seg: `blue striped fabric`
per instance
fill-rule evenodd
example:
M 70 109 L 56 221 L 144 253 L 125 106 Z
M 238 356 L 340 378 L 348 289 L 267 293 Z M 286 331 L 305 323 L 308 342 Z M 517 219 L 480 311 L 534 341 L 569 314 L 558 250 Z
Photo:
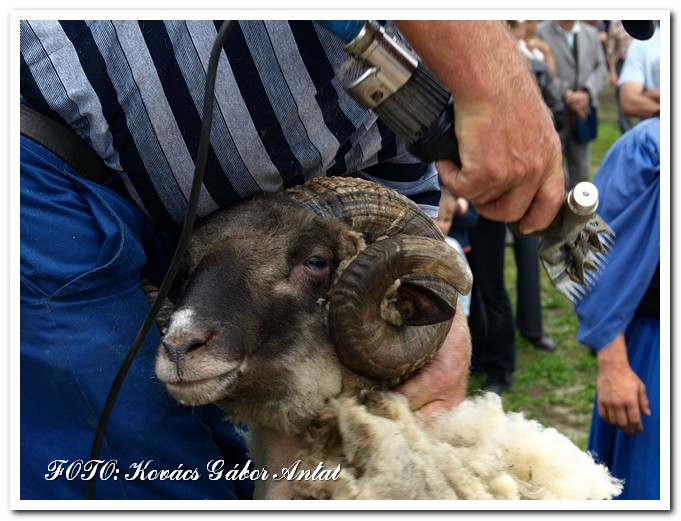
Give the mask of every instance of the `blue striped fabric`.
M 429 215 L 435 215 L 440 193 L 434 166 L 422 164 L 407 153 L 405 145 L 370 112 L 360 106 L 343 91 L 341 68 L 349 58 L 338 39 L 311 21 L 240 21 L 229 34 L 218 69 L 211 145 L 198 212 L 200 217 L 259 193 L 276 191 L 322 175 L 359 175 L 387 185 L 414 199 Z M 207 62 L 220 22 L 199 20 L 137 21 L 110 20 L 76 21 L 21 21 L 21 100 L 76 131 L 121 176 L 132 197 L 147 214 L 160 224 L 171 226 L 181 223 L 187 206 L 200 130 Z

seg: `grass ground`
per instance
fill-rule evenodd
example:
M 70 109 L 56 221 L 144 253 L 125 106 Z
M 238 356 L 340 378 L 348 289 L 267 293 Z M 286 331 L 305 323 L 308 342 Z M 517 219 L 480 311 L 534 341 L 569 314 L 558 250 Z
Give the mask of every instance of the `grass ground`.
M 585 450 L 589 431 L 597 371 L 597 360 L 589 348 L 576 342 L 578 322 L 571 303 L 553 288 L 546 274 L 541 271 L 541 301 L 545 334 L 553 338 L 559 346 L 556 352 L 537 351 L 517 333 L 517 359 L 514 386 L 502 396 L 506 410 L 523 412 L 527 417 L 535 419 L 564 433 L 580 447 Z M 592 175 L 595 173 L 604 155 L 620 134 L 613 88 L 608 85 L 603 90 L 600 97 L 598 138 L 592 143 Z M 516 294 L 516 273 L 512 250 L 507 248 L 505 274 L 506 284 L 514 310 Z M 483 385 L 482 378 L 475 375 L 470 380 L 469 391 L 474 393 Z

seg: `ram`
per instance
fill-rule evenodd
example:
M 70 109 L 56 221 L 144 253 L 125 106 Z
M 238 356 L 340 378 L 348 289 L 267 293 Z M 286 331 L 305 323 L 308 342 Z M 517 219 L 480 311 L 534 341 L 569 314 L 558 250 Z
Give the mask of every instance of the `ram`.
M 465 327 L 465 321 L 455 319 L 458 293 L 468 293 L 473 280 L 465 260 L 446 244 L 435 224 L 408 199 L 368 181 L 350 178 L 319 178 L 287 191 L 264 195 L 208 217 L 196 228 L 171 299 L 175 303 L 169 320 L 161 324 L 163 340 L 157 354 L 156 372 L 174 398 L 186 405 L 218 404 L 233 421 L 250 426 L 253 456 L 274 473 L 280 463 L 272 449 L 295 437 L 300 469 L 341 467 L 336 480 L 295 479 L 282 489 L 256 488 L 259 497 L 298 497 L 324 499 L 609 498 L 617 494 L 622 485 L 557 432 L 513 414 L 505 414 L 496 395 L 469 399 L 452 411 L 427 424 L 411 413 L 404 397 L 388 390 L 424 365 L 439 348 L 451 327 Z

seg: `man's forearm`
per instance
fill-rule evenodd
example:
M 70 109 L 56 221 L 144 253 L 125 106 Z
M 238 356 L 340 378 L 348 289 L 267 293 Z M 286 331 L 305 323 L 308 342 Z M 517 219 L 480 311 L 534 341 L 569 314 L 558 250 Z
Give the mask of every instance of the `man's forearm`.
M 534 86 L 533 79 L 523 58 L 510 34 L 500 21 L 481 21 L 457 20 L 455 21 L 400 21 L 396 23 L 401 32 L 424 61 L 450 90 L 454 98 L 469 102 L 489 100 L 495 96 L 497 89 L 502 88 L 499 78 L 503 78 L 503 88 L 514 89 L 519 92 L 526 88 L 533 92 Z
M 623 115 L 625 115 L 643 118 L 647 118 L 652 116 L 659 111 L 660 107 L 659 101 L 645 94 L 639 84 L 629 83 L 625 83 L 621 86 L 620 95 L 620 101 Z
M 629 367 L 628 357 L 626 350 L 626 344 L 624 339 L 624 335 L 621 332 L 612 342 L 598 352 L 597 356 L 599 365 L 599 370 L 614 370 L 618 371 L 625 367 Z

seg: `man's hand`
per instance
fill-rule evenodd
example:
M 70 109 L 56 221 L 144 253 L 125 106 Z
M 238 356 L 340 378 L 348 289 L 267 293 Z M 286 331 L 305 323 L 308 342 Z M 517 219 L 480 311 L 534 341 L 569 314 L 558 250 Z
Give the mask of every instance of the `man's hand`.
M 560 140 L 554 128 L 550 113 L 543 101 L 535 81 L 513 38 L 500 21 L 402 21 L 396 23 L 408 41 L 452 93 L 455 107 L 455 132 L 458 140 L 461 168 L 451 161 L 439 161 L 436 165 L 445 186 L 452 192 L 474 203 L 480 214 L 493 220 L 519 221 L 520 233 L 529 233 L 546 228 L 552 221 L 565 197 Z
M 465 397 L 469 373 L 469 368 L 471 352 L 471 342 L 467 320 L 459 302 L 451 329 L 442 347 L 431 360 L 404 383 L 391 390 L 400 392 L 406 396 L 412 410 L 416 411 L 426 420 L 436 413 L 451 409 L 463 401 Z
M 608 78 L 610 83 L 613 87 L 617 87 L 619 77 L 615 69 L 613 67 L 609 72 Z
M 560 142 L 545 107 L 540 105 L 519 113 L 500 106 L 469 104 L 455 101 L 455 124 L 461 162 L 461 167 L 451 161 L 438 161 L 436 166 L 443 182 L 449 190 L 462 196 L 474 203 L 479 213 L 489 219 L 503 221 L 519 221 L 520 233 L 527 234 L 546 228 L 552 221 L 564 197 L 564 183 Z
M 590 113 L 590 97 L 588 93 L 584 91 L 574 91 L 567 89 L 565 96 L 565 100 L 566 104 L 571 111 L 577 114 L 581 119 L 585 119 Z
M 549 46 L 544 41 L 540 39 L 535 37 L 528 40 L 526 42 L 528 49 L 531 50 L 537 49 L 545 54 L 552 52 Z
M 658 104 L 660 101 L 660 89 L 658 86 L 658 88 L 647 90 L 643 92 L 644 95 L 649 98 L 657 102 Z
M 600 417 L 606 422 L 621 429 L 628 435 L 643 431 L 643 427 L 640 414 L 651 415 L 649 403 L 644 384 L 631 368 L 628 362 L 624 335 L 620 334 L 612 343 L 598 353 L 599 369 L 597 382 L 598 410 Z

